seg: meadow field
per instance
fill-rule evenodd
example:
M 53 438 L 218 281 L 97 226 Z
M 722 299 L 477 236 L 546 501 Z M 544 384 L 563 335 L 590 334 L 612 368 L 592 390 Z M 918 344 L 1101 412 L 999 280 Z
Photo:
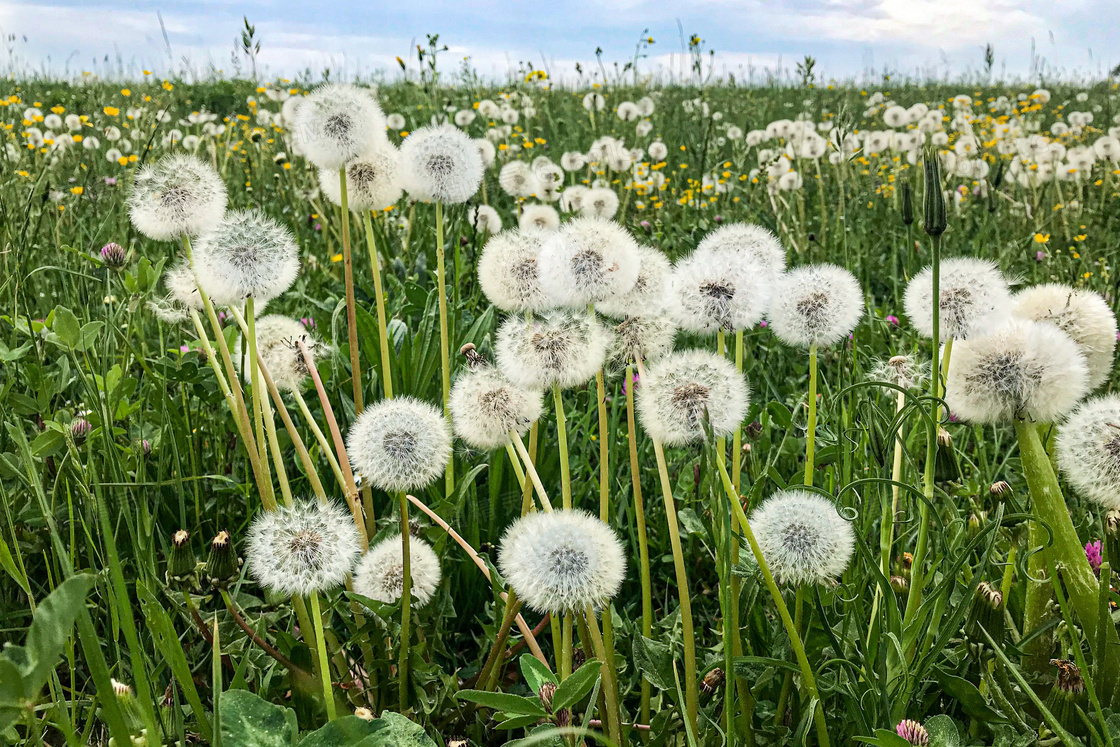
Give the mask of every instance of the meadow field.
M 1120 255 L 1120 89 L 1116 82 L 830 84 L 812 77 L 749 87 L 725 80 L 660 85 L 628 72 L 573 90 L 532 69 L 505 84 L 436 74 L 434 50 L 424 74 L 382 85 L 304 80 L 4 79 L 0 89 L 0 717 L 0 744 L 266 747 L 638 744 L 679 747 L 791 745 L 1108 745 L 1120 739 L 1120 618 L 1111 562 L 1120 563 L 1120 383 L 1115 363 Z

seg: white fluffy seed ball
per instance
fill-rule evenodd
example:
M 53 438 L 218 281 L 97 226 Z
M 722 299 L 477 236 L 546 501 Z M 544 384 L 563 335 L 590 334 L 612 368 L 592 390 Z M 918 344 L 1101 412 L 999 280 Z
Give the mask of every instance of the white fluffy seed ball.
M 347 439 L 347 449 L 353 468 L 375 486 L 389 493 L 423 489 L 439 478 L 451 456 L 451 436 L 446 419 L 438 409 L 428 403 L 408 397 L 402 397 L 390 400 L 383 400 L 367 408 L 351 427 Z
M 1106 508 L 1120 510 L 1120 395 L 1111 394 L 1084 402 L 1067 419 L 1058 431 L 1056 446 L 1058 463 L 1064 477 L 1082 497 Z
M 525 604 L 539 613 L 579 612 L 589 607 L 604 607 L 618 591 L 625 576 L 626 561 L 622 545 L 615 533 L 607 524 L 585 512 L 576 510 L 562 510 L 549 513 L 534 512 L 514 522 L 503 535 L 500 545 L 498 565 L 503 576 Z
M 541 204 L 530 204 L 523 206 L 519 222 L 519 227 L 526 230 L 534 230 L 552 232 L 559 230 L 561 222 L 557 212 L 552 206 Z
M 292 233 L 258 209 L 228 212 L 221 222 L 200 237 L 195 248 L 195 269 L 202 289 L 217 303 L 223 305 L 238 303 L 251 296 L 262 304 L 285 292 L 295 280 L 299 270 L 299 250 Z
M 824 263 L 800 267 L 789 271 L 779 280 L 774 302 L 769 315 L 771 326 L 778 338 L 790 346 L 807 347 L 814 345 L 825 346 L 836 343 L 854 330 L 864 313 L 864 299 L 857 280 L 847 269 L 831 264 Z
M 347 201 L 349 210 L 359 213 L 371 210 L 380 211 L 396 203 L 403 193 L 399 153 L 393 145 L 386 142 L 346 164 Z M 319 181 L 322 192 L 334 205 L 342 206 L 339 171 L 322 169 L 319 173 Z
M 550 308 L 552 304 L 540 282 L 538 258 L 541 246 L 550 234 L 535 230 L 510 229 L 490 237 L 483 249 L 477 268 L 480 286 L 489 301 L 501 310 L 509 312 L 539 312 Z
M 300 391 L 309 372 L 298 343 L 302 341 L 313 358 L 320 345 L 300 322 L 284 315 L 274 314 L 263 316 L 255 320 L 258 357 L 279 389 L 285 391 Z M 242 340 L 239 336 L 234 352 L 235 362 L 243 379 L 247 381 L 251 379 L 248 351 L 243 351 Z
M 449 403 L 454 431 L 463 441 L 473 448 L 488 450 L 506 446 L 511 431 L 523 436 L 543 412 L 543 396 L 541 390 L 529 390 L 514 385 L 497 369 L 487 364 L 472 368 L 460 374 L 451 390 Z
M 940 302 L 939 329 L 941 338 L 963 339 L 991 328 L 996 321 L 992 315 L 1005 314 L 1010 307 L 1010 293 L 1007 282 L 994 262 L 972 258 L 952 258 L 941 261 L 939 289 Z M 932 337 L 933 302 L 932 293 L 932 267 L 926 267 L 911 280 L 904 295 L 904 307 L 907 315 L 919 333 L 926 337 Z
M 511 382 L 525 388 L 542 390 L 557 386 L 563 389 L 581 385 L 593 377 L 603 364 L 610 338 L 604 327 L 587 312 L 555 310 L 529 319 L 516 315 L 508 317 L 499 329 L 495 344 L 498 366 Z
M 728 359 L 705 350 L 696 349 L 672 353 L 649 367 L 640 383 L 637 406 L 642 426 L 652 437 L 667 446 L 678 446 L 704 439 L 706 423 L 716 437 L 728 436 L 740 425 L 749 408 L 749 388 L 744 377 Z
M 746 329 L 758 323 L 772 306 L 774 289 L 778 275 L 754 262 L 741 261 L 729 252 L 697 251 L 676 263 L 668 279 L 667 310 L 674 320 L 682 329 L 700 333 L 711 333 L 720 329 L 735 331 Z
M 227 202 L 226 186 L 213 167 L 195 156 L 171 155 L 143 167 L 136 173 L 128 199 L 129 216 L 136 229 L 149 238 L 162 241 L 176 239 L 183 235 L 194 236 L 212 228 L 221 221 Z
M 382 603 L 391 604 L 399 600 L 403 592 L 403 542 L 400 533 L 382 540 L 369 549 L 356 568 L 353 580 L 355 592 L 361 595 Z M 421 538 L 409 536 L 409 551 L 412 606 L 418 608 L 428 603 L 438 588 L 441 578 L 441 569 L 439 559 L 432 547 Z
M 462 130 L 448 124 L 420 128 L 403 141 L 400 152 L 404 169 L 406 190 L 416 199 L 447 204 L 463 203 L 477 192 L 483 178 L 484 168 L 482 157 L 475 143 Z
M 697 247 L 697 253 L 704 254 L 710 252 L 719 256 L 736 255 L 743 260 L 754 263 L 779 275 L 786 271 L 786 251 L 777 237 L 769 230 L 759 225 L 740 223 L 731 223 L 724 225 L 707 235 Z
M 1095 292 L 1057 284 L 1044 284 L 1025 289 L 1014 296 L 1012 312 L 1016 317 L 1053 323 L 1069 335 L 1078 346 L 1085 357 L 1089 372 L 1089 387 L 1092 391 L 1105 383 L 1111 374 L 1117 339 L 1117 321 L 1115 315 L 1103 297 Z
M 275 593 L 304 596 L 334 588 L 342 584 L 361 552 L 361 538 L 349 511 L 337 504 L 303 500 L 291 506 L 283 506 L 274 511 L 264 511 L 257 515 L 249 529 L 246 550 L 247 567 L 250 574 L 261 586 Z
M 542 245 L 539 256 L 540 278 L 545 291 L 557 305 L 579 308 L 628 293 L 637 281 L 641 261 L 637 243 L 626 230 L 612 221 L 595 218 L 576 218 L 565 225 Z
M 294 140 L 300 152 L 318 168 L 337 171 L 353 160 L 386 141 L 386 122 L 384 114 L 370 91 L 346 84 L 327 84 L 317 88 L 305 98 L 296 111 L 294 131 Z
M 631 290 L 623 294 L 604 299 L 596 304 L 596 311 L 611 317 L 620 318 L 636 316 L 660 315 L 665 309 L 667 298 L 667 288 L 672 266 L 667 257 L 658 249 L 646 246 L 638 246 L 639 271 Z
M 630 316 L 612 329 L 612 339 L 608 355 L 611 361 L 621 368 L 639 361 L 652 362 L 660 359 L 672 351 L 677 329 L 676 325 L 668 316 L 660 315 Z
M 1018 319 L 1011 319 L 987 334 L 954 342 L 946 389 L 946 400 L 952 412 L 962 420 L 975 423 L 999 423 L 1024 418 L 1045 423 L 1055 422 L 1072 409 L 1088 391 L 1088 369 L 1084 358 L 1073 339 L 1052 324 Z
M 752 514 L 749 521 L 763 555 L 775 578 L 786 584 L 794 585 L 823 583 L 835 580 L 846 568 L 854 549 L 854 537 L 850 523 L 839 514 L 832 502 L 818 494 L 797 490 L 788 490 L 775 493 L 760 505 Z

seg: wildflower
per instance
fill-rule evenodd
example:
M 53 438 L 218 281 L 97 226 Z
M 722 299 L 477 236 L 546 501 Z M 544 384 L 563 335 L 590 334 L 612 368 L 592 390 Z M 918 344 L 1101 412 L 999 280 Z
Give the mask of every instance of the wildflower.
M 516 315 L 508 317 L 498 330 L 495 346 L 499 368 L 515 384 L 524 388 L 545 389 L 553 387 L 568 388 L 585 383 L 600 369 L 605 358 L 609 337 L 606 331 L 596 319 L 586 312 L 556 310 L 534 317 L 531 321 Z
M 321 169 L 337 171 L 385 141 L 385 117 L 371 92 L 351 85 L 329 84 L 317 88 L 300 103 L 295 113 L 295 141 L 308 160 Z
M 1111 394 L 1085 401 L 1068 417 L 1058 432 L 1056 447 L 1058 465 L 1069 484 L 1084 498 L 1107 508 L 1120 510 L 1120 395 Z
M 1078 346 L 1085 358 L 1089 371 L 1089 389 L 1096 389 L 1107 381 L 1111 372 L 1117 339 L 1117 324 L 1115 315 L 1103 297 L 1093 291 L 1054 284 L 1044 284 L 1025 289 L 1014 295 L 1012 313 L 1016 316 L 1030 320 L 1051 322 L 1068 334 Z
M 127 253 L 119 244 L 112 242 L 103 247 L 100 251 L 100 256 L 105 266 L 111 269 L 120 269 L 127 263 Z
M 597 218 L 578 218 L 566 224 L 560 231 L 542 244 L 538 260 L 541 283 L 549 297 L 557 304 L 581 308 L 591 304 L 627 293 L 632 290 L 637 280 L 641 261 L 637 244 L 627 231 L 614 222 Z
M 400 154 L 392 144 L 385 142 L 347 163 L 345 169 L 349 210 L 357 213 L 382 210 L 397 202 L 402 195 Z M 338 170 L 321 169 L 319 173 L 319 184 L 324 195 L 335 205 L 341 205 L 341 188 Z
M 975 423 L 996 423 L 1022 418 L 1049 423 L 1054 422 L 1071 409 L 1088 392 L 1088 371 L 1084 357 L 1069 336 L 1051 324 L 1013 319 L 985 335 L 971 337 L 955 344 L 946 389 L 946 399 L 952 411 L 963 420 Z
M 830 582 L 840 575 L 847 566 L 854 549 L 854 537 L 850 523 L 839 514 L 832 502 L 818 494 L 799 490 L 784 490 L 774 494 L 760 505 L 750 516 L 750 525 L 773 574 L 784 583 L 795 585 Z
M 457 378 L 450 395 L 450 409 L 455 433 L 466 443 L 475 448 L 489 450 L 504 446 L 508 441 L 511 430 L 523 436 L 542 413 L 543 398 L 540 390 L 528 390 L 514 385 L 497 369 L 478 356 L 478 362 Z
M 93 428 L 92 424 L 84 417 L 76 417 L 70 424 L 69 428 L 70 434 L 77 445 L 82 445 L 92 432 Z
M 222 219 L 227 199 L 225 184 L 210 165 L 193 156 L 173 155 L 141 168 L 134 177 L 132 190 L 128 199 L 130 219 L 137 230 L 154 240 L 171 240 L 183 235 L 196 235 L 214 226 Z
M 506 312 L 540 312 L 552 306 L 539 280 L 538 257 L 541 246 L 548 236 L 545 232 L 531 229 L 512 229 L 491 236 L 485 245 L 478 263 L 477 272 L 482 291 L 493 305 Z
M 1090 542 L 1086 543 L 1085 548 L 1086 558 L 1095 574 L 1099 575 L 1101 566 L 1103 562 L 1102 544 L 1100 540 Z
M 299 391 L 308 374 L 308 369 L 298 344 L 301 340 L 312 355 L 321 347 L 299 321 L 279 314 L 261 316 L 255 322 L 257 355 L 279 390 Z M 235 352 L 235 363 L 248 366 L 248 356 L 244 354 L 239 338 Z M 247 381 L 250 377 L 250 372 L 242 370 L 241 375 Z
M 602 300 L 596 304 L 596 310 L 606 315 L 620 318 L 630 316 L 641 316 L 661 313 L 664 309 L 666 301 L 666 289 L 672 269 L 670 262 L 660 250 L 644 246 L 638 246 L 636 250 L 639 262 L 638 274 L 633 286 L 627 293 Z
M 930 741 L 928 733 L 924 726 L 918 722 L 913 720 L 902 720 L 896 727 L 896 732 L 898 736 L 904 739 L 911 745 L 915 747 L 929 747 Z
M 396 602 L 403 594 L 403 542 L 400 534 L 395 534 L 376 543 L 359 562 L 354 574 L 354 592 L 387 605 Z M 410 579 L 410 594 L 413 607 L 422 607 L 432 598 L 441 580 L 441 569 L 439 559 L 432 547 L 421 538 L 410 536 L 409 541 Z
M 410 195 L 417 199 L 452 204 L 464 202 L 476 193 L 481 183 L 484 169 L 481 155 L 470 137 L 452 125 L 445 124 L 423 128 L 414 132 L 402 144 L 400 153 L 405 169 L 405 186 Z
M 249 573 L 264 588 L 275 593 L 305 596 L 342 585 L 361 552 L 360 535 L 348 510 L 339 505 L 311 500 L 259 513 L 250 527 L 247 540 L 246 554 Z
M 800 267 L 789 271 L 779 281 L 769 319 L 776 335 L 786 344 L 795 346 L 828 345 L 837 342 L 851 333 L 863 315 L 864 307 L 862 292 L 854 276 L 848 271 L 835 265 L 824 263 Z
M 676 446 L 704 439 L 706 424 L 716 437 L 728 436 L 741 424 L 749 405 L 749 391 L 745 378 L 725 357 L 703 350 L 673 352 L 646 370 L 638 403 L 638 412 L 643 428 L 654 438 L 668 446 Z
M 423 489 L 440 477 L 451 456 L 451 435 L 446 420 L 438 409 L 427 403 L 408 397 L 380 401 L 369 407 L 359 416 L 348 433 L 347 448 L 353 468 L 375 486 L 389 492 Z
M 993 314 L 1005 314 L 1010 307 L 1010 294 L 1006 280 L 993 262 L 972 258 L 951 258 L 941 262 L 939 283 L 940 335 L 962 340 L 991 326 Z M 904 296 L 906 314 L 919 333 L 926 337 L 932 337 L 933 304 L 932 293 L 932 268 L 926 267 L 915 276 L 908 286 Z
M 299 271 L 298 247 L 291 232 L 257 209 L 229 212 L 222 221 L 199 239 L 195 251 L 195 266 L 200 285 L 217 303 L 223 305 L 241 301 L 250 296 L 265 303 L 286 291 L 294 281 Z
M 626 571 L 626 560 L 622 545 L 615 533 L 607 524 L 585 512 L 571 509 L 548 513 L 534 512 L 515 521 L 506 531 L 501 540 L 498 561 L 499 570 L 521 600 L 531 608 L 542 613 L 580 612 L 587 607 L 604 607 L 618 591 Z
M 686 330 L 709 333 L 720 329 L 735 331 L 747 328 L 758 322 L 771 306 L 775 276 L 770 269 L 752 261 L 746 260 L 735 251 L 711 249 L 704 251 L 699 249 L 677 262 L 672 271 L 668 285 L 668 310 L 676 323 Z

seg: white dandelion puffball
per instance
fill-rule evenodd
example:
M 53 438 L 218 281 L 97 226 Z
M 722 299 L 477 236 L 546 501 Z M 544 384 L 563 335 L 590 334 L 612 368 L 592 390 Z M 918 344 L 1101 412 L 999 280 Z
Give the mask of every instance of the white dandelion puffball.
M 612 329 L 612 339 L 608 354 L 611 361 L 621 368 L 641 360 L 645 362 L 658 360 L 672 351 L 677 328 L 675 324 L 669 317 L 655 314 L 629 317 Z
M 1095 390 L 1107 381 L 1111 373 L 1117 340 L 1117 321 L 1115 315 L 1103 297 L 1093 291 L 1056 284 L 1044 284 L 1022 290 L 1013 297 L 1012 313 L 1017 317 L 1053 323 L 1069 335 L 1078 346 L 1085 357 L 1089 372 L 1089 389 Z
M 623 547 L 616 534 L 606 523 L 583 511 L 567 509 L 549 513 L 533 512 L 511 524 L 501 539 L 498 561 L 499 569 L 520 600 L 538 613 L 583 612 L 588 606 L 604 608 L 618 591 L 625 577 L 626 561 Z
M 833 503 L 821 495 L 800 490 L 787 490 L 777 492 L 767 499 L 752 513 L 749 522 L 763 555 L 773 575 L 782 583 L 794 585 L 822 583 L 835 580 L 846 569 L 854 549 L 854 536 L 850 523 L 839 514 Z
M 528 198 L 535 194 L 541 189 L 541 185 L 530 165 L 523 161 L 514 160 L 503 165 L 499 173 L 499 186 L 509 195 L 516 198 Z
M 314 592 L 322 592 L 342 585 L 361 553 L 361 538 L 349 510 L 337 504 L 310 500 L 259 513 L 249 528 L 246 550 L 247 567 L 250 574 L 263 588 L 278 594 L 307 596 Z
M 172 240 L 184 235 L 197 235 L 211 228 L 221 220 L 226 208 L 227 194 L 224 182 L 209 164 L 193 156 L 174 155 L 165 157 L 153 164 L 146 165 L 136 173 L 128 199 L 129 215 L 132 223 L 139 232 L 154 240 Z
M 559 230 L 561 222 L 559 215 L 555 209 L 548 205 L 538 204 L 532 204 L 523 206 L 519 222 L 519 227 L 526 230 L 532 230 L 552 232 Z
M 731 223 L 722 226 L 706 236 L 697 247 L 698 254 L 710 252 L 723 256 L 737 256 L 743 260 L 752 262 L 777 274 L 786 272 L 786 251 L 777 237 L 769 230 L 759 225 L 739 223 Z
M 655 248 L 644 246 L 638 246 L 639 269 L 637 278 L 631 290 L 626 293 L 604 299 L 596 304 L 596 310 L 608 316 L 619 318 L 658 314 L 664 310 L 666 303 L 666 292 L 672 267 L 670 262 L 663 252 Z
M 511 430 L 523 436 L 543 412 L 543 393 L 539 390 L 529 390 L 516 386 L 499 370 L 487 363 L 472 368 L 460 374 L 451 390 L 449 403 L 454 431 L 463 441 L 473 448 L 489 450 L 507 445 Z
M 230 211 L 219 224 L 199 238 L 194 253 L 196 273 L 202 289 L 218 304 L 229 305 L 251 297 L 264 303 L 285 292 L 294 282 L 299 270 L 299 251 L 292 232 L 258 210 Z
M 370 91 L 346 84 L 327 84 L 317 88 L 305 98 L 296 111 L 294 126 L 294 141 L 303 155 L 318 168 L 337 171 L 353 160 L 372 150 L 387 140 L 385 116 Z
M 183 261 L 177 263 L 164 273 L 164 283 L 170 301 L 184 308 L 202 312 L 204 306 L 195 274 L 188 263 Z
M 399 600 L 403 592 L 403 542 L 400 533 L 378 541 L 358 563 L 353 579 L 354 589 L 356 593 L 382 603 L 391 604 Z M 422 607 L 432 598 L 441 581 L 441 569 L 439 559 L 432 547 L 424 540 L 415 536 L 409 536 L 410 577 L 411 581 L 410 593 L 413 607 Z
M 478 191 L 482 180 L 484 167 L 481 155 L 477 147 L 468 135 L 451 124 L 425 127 L 412 133 L 402 144 L 400 152 L 406 176 L 406 187 L 412 196 L 422 200 L 450 204 L 463 203 Z
M 1082 497 L 1110 509 L 1120 509 L 1120 395 L 1112 394 L 1084 402 L 1073 412 L 1058 430 L 1056 446 L 1058 464 L 1064 477 Z
M 942 338 L 966 339 L 971 335 L 992 326 L 992 314 L 1005 314 L 1010 307 L 1010 293 L 1007 282 L 994 262 L 972 258 L 952 258 L 941 261 L 939 290 L 940 300 L 940 334 Z M 911 280 L 904 295 L 904 307 L 907 315 L 920 334 L 926 337 L 932 337 L 933 300 L 932 295 L 932 267 L 926 267 Z
M 408 397 L 402 397 L 390 400 L 383 400 L 367 408 L 356 420 L 348 433 L 346 446 L 353 468 L 375 486 L 389 493 L 423 489 L 440 477 L 451 456 L 451 436 L 446 419 L 437 408 L 425 402 Z
M 604 327 L 588 312 L 556 310 L 528 319 L 514 314 L 505 320 L 498 331 L 495 344 L 498 366 L 511 382 L 525 388 L 542 390 L 557 386 L 563 389 L 584 384 L 595 375 L 604 362 L 610 337 Z
M 501 232 L 503 226 L 501 218 L 497 210 L 488 205 L 478 205 L 480 206 L 468 208 L 467 217 L 468 222 L 476 232 L 493 235 Z
M 748 328 L 760 321 L 773 304 L 774 287 L 778 276 L 771 270 L 753 262 L 741 261 L 736 255 L 720 252 L 698 250 L 677 262 L 668 278 L 667 303 L 668 312 L 682 329 L 695 332 L 710 333 L 720 329 L 735 331 Z
M 490 237 L 483 249 L 477 268 L 480 286 L 489 301 L 501 310 L 509 312 L 539 312 L 550 308 L 552 304 L 539 280 L 538 258 L 541 246 L 550 234 L 535 230 L 511 229 Z
M 630 292 L 639 275 L 640 257 L 637 243 L 627 231 L 612 221 L 595 218 L 578 218 L 567 223 L 541 246 L 538 262 L 541 282 L 546 292 L 555 304 L 579 308 Z
M 776 335 L 788 345 L 802 347 L 814 345 L 826 346 L 837 342 L 854 330 L 864 313 L 864 299 L 857 280 L 847 269 L 831 264 L 824 263 L 796 268 L 788 272 L 779 280 L 774 302 L 769 314 L 770 323 Z
M 1088 391 L 1089 374 L 1085 359 L 1072 338 L 1052 324 L 1012 318 L 988 334 L 954 342 L 945 399 L 954 415 L 971 423 L 992 423 L 1009 422 L 1014 418 L 1024 418 L 1045 423 L 1055 422 L 1076 405 Z
M 678 446 L 704 439 L 706 422 L 716 437 L 727 436 L 740 425 L 749 408 L 749 389 L 745 378 L 727 358 L 705 350 L 696 349 L 671 353 L 647 369 L 638 393 L 638 413 L 643 427 L 651 436 L 667 446 Z
M 619 199 L 617 193 L 608 187 L 597 187 L 588 190 L 582 198 L 580 211 L 582 216 L 608 220 L 613 218 L 617 212 L 619 205 Z
M 256 319 L 254 325 L 257 341 L 257 355 L 278 388 L 283 391 L 300 391 L 308 373 L 308 369 L 298 344 L 301 340 L 314 360 L 314 356 L 320 345 L 299 321 L 280 314 L 270 314 Z M 234 358 L 243 379 L 248 381 L 251 377 L 251 371 L 247 370 L 249 365 L 248 350 L 243 351 L 242 340 L 239 336 L 234 353 Z
M 393 145 L 386 142 L 346 164 L 347 202 L 350 210 L 359 213 L 370 210 L 383 210 L 399 200 L 403 192 L 399 152 Z M 322 169 L 319 173 L 319 181 L 322 192 L 333 204 L 341 206 L 341 189 L 339 171 Z

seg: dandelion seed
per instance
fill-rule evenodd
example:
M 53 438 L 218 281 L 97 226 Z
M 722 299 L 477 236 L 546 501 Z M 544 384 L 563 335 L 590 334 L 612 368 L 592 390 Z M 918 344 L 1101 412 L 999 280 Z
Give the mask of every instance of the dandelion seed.
M 831 501 L 818 494 L 799 490 L 778 491 L 762 503 L 752 514 L 749 521 L 763 555 L 775 577 L 783 583 L 795 585 L 833 582 L 844 571 L 854 550 L 854 538 L 851 524 L 840 515 Z
M 225 184 L 210 165 L 193 156 L 176 155 L 165 157 L 154 164 L 146 165 L 137 172 L 128 201 L 130 219 L 137 230 L 154 240 L 172 240 L 184 235 L 193 236 L 211 228 L 220 222 L 225 211 L 227 199 Z
M 202 290 L 212 297 L 216 303 L 224 305 L 242 301 L 250 296 L 264 303 L 286 291 L 294 281 L 299 271 L 298 247 L 291 232 L 258 210 L 231 211 L 215 228 L 200 236 L 195 249 L 195 266 Z
M 796 268 L 786 273 L 779 282 L 769 317 L 770 324 L 778 337 L 788 345 L 802 347 L 814 345 L 825 346 L 836 343 L 851 333 L 863 316 L 864 305 L 862 292 L 855 278 L 849 271 L 832 264 L 818 264 Z
M 749 390 L 745 378 L 726 358 L 704 350 L 686 350 L 672 353 L 648 368 L 642 382 L 637 405 L 642 426 L 651 436 L 667 446 L 678 446 L 704 439 L 706 424 L 717 438 L 731 434 L 742 422 L 749 406 Z
M 249 530 L 246 548 L 247 566 L 250 574 L 263 588 L 278 594 L 307 596 L 312 593 L 326 591 L 342 584 L 361 553 L 361 539 L 350 513 L 339 504 L 304 501 L 291 506 L 282 506 L 276 510 L 261 512 L 254 520 Z
M 403 544 L 401 534 L 396 534 L 382 540 L 370 548 L 358 564 L 354 574 L 354 592 L 382 603 L 391 604 L 399 600 L 403 592 L 404 571 L 403 566 Z M 413 607 L 421 607 L 428 603 L 438 588 L 441 578 L 441 569 L 439 559 L 432 547 L 421 538 L 410 536 L 409 543 L 410 577 L 411 581 L 410 594 Z
M 354 423 L 347 437 L 347 450 L 353 468 L 375 486 L 389 493 L 423 489 L 440 477 L 451 456 L 451 436 L 446 420 L 440 411 L 430 404 L 408 397 L 383 400 L 367 408 Z

